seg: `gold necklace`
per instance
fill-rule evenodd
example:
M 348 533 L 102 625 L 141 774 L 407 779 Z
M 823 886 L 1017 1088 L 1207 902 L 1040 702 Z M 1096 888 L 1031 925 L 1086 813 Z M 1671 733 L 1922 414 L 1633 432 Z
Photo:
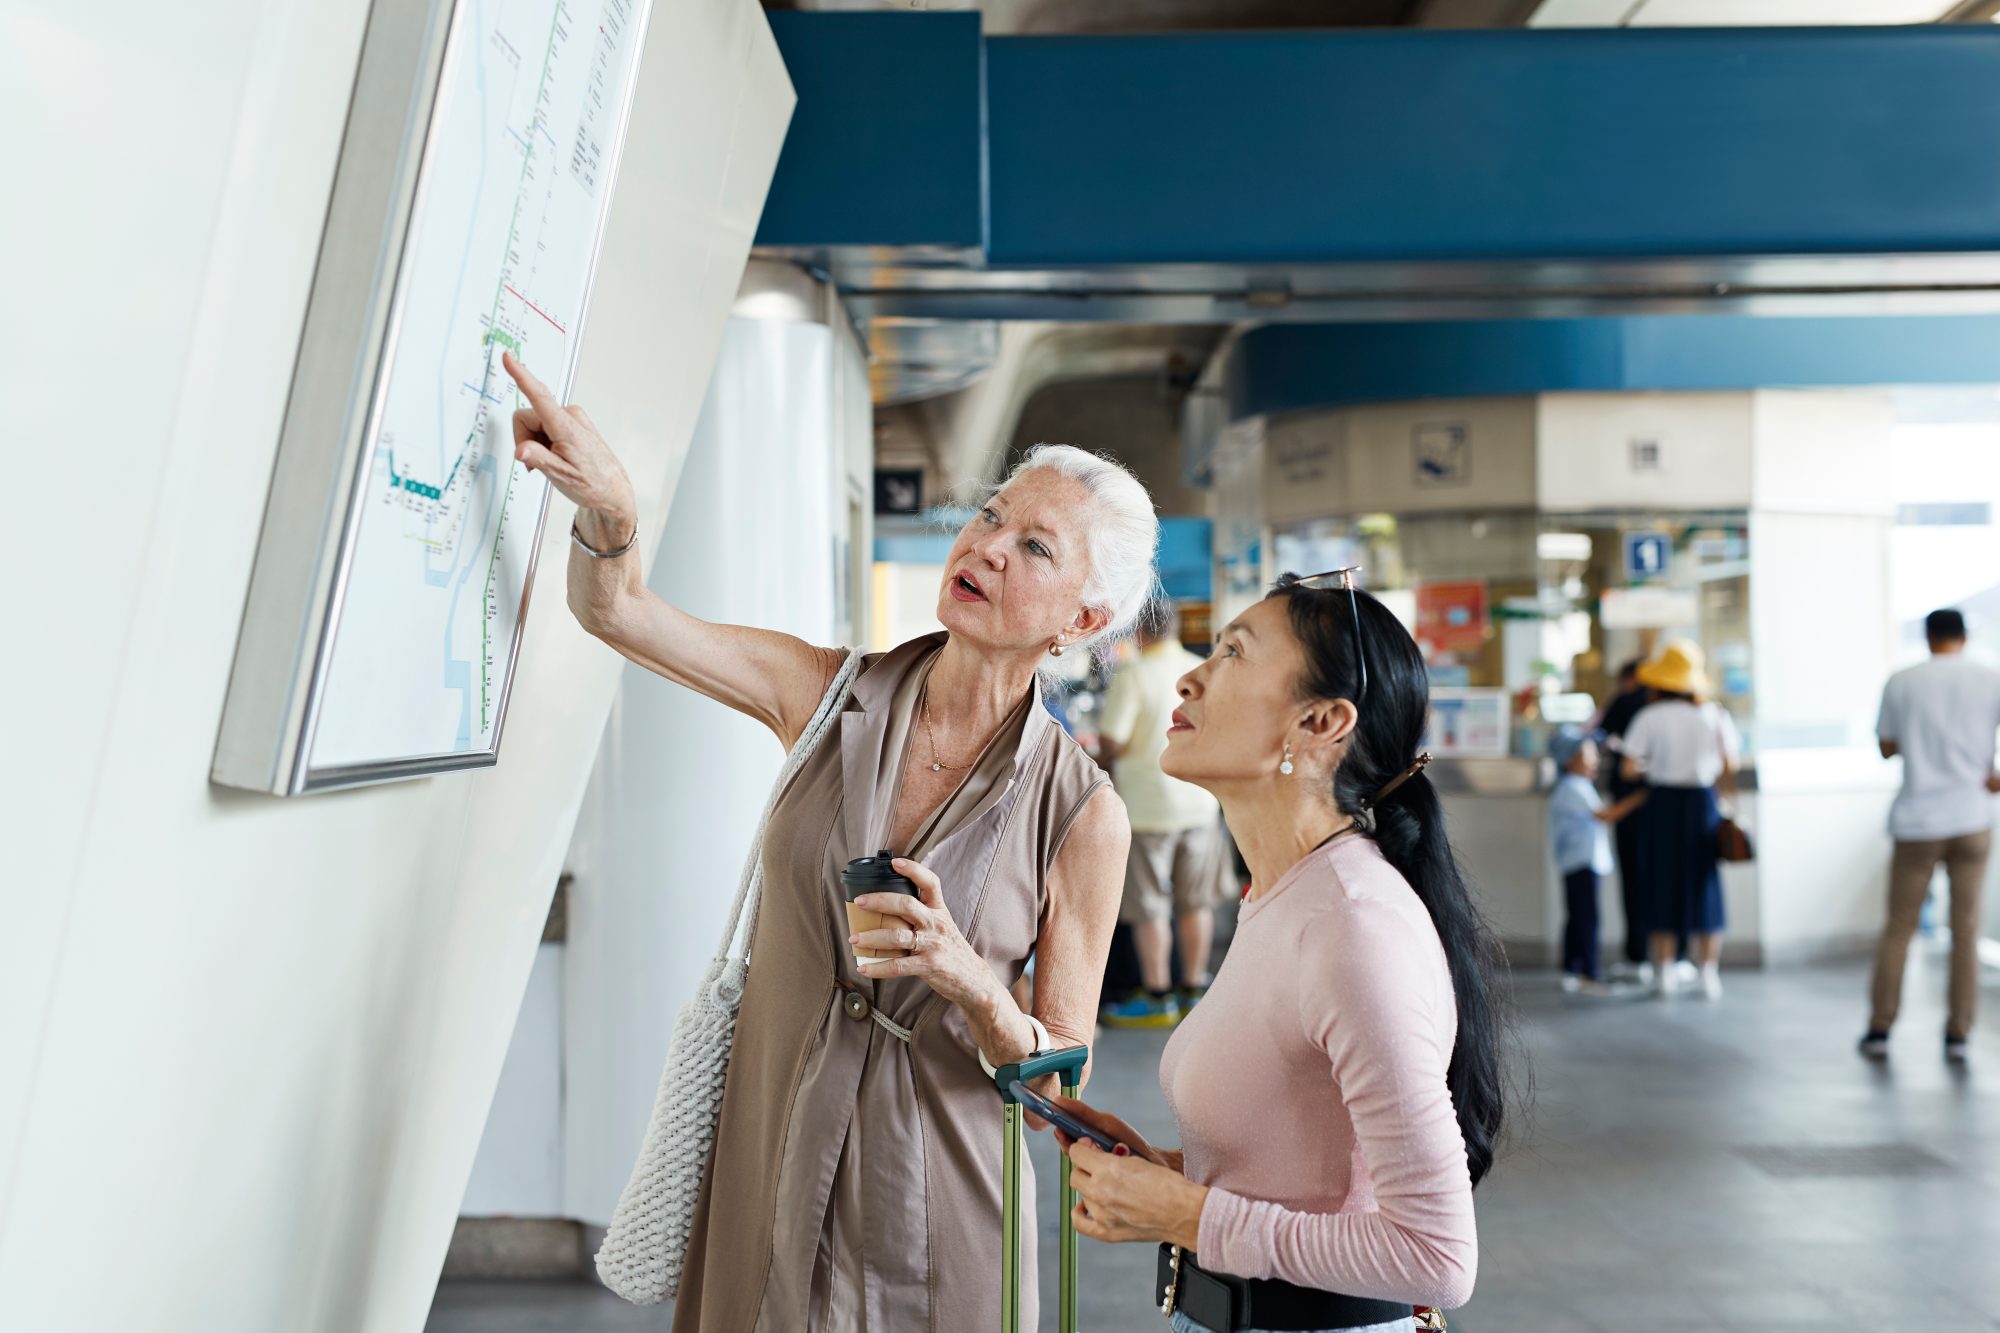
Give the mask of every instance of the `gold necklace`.
M 932 754 L 931 771 L 936 772 L 948 770 L 955 771 L 963 771 L 972 765 L 951 765 L 943 762 L 935 739 L 928 711 L 928 698 L 927 689 L 920 703 L 920 713 Z

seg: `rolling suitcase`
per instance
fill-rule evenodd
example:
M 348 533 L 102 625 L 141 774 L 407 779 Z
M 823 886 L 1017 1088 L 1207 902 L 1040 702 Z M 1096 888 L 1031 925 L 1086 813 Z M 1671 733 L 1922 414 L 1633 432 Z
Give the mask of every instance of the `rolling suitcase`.
M 1004 1107 L 1002 1333 L 1021 1333 L 1020 1279 L 1023 1250 L 1037 1243 L 1032 1225 L 1024 1229 L 1018 1206 L 1020 1174 L 1025 1151 L 1023 1108 L 1009 1090 L 1014 1081 L 1028 1083 L 1051 1074 L 1060 1074 L 1063 1095 L 1075 1098 L 1089 1053 L 1088 1047 L 1077 1047 L 1038 1053 L 1021 1062 L 1000 1067 L 993 1078 Z M 1073 1217 L 1076 1199 L 1070 1183 L 1071 1163 L 1065 1154 L 1060 1164 L 1059 1299 L 1059 1333 L 1077 1333 L 1076 1284 L 1077 1240 Z

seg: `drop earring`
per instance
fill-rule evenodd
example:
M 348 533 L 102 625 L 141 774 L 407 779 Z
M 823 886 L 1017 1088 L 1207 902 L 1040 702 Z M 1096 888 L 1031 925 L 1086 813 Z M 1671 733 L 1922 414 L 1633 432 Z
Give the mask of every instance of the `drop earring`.
M 1050 656 L 1061 657 L 1064 652 L 1063 641 L 1059 638 L 1049 649 Z
M 1280 773 L 1287 776 L 1293 775 L 1295 768 L 1292 758 L 1291 746 L 1288 740 L 1284 746 L 1283 755 L 1279 769 Z

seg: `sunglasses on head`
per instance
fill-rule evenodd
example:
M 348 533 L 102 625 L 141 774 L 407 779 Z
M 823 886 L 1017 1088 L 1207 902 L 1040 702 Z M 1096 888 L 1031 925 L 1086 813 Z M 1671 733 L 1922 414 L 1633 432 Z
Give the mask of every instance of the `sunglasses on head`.
M 1296 578 L 1293 585 L 1320 591 L 1343 591 L 1347 592 L 1355 641 L 1355 652 L 1358 669 L 1358 684 L 1355 703 L 1359 704 L 1367 692 L 1368 676 L 1361 621 L 1359 616 L 1356 577 L 1361 571 L 1361 567 L 1354 566 Z

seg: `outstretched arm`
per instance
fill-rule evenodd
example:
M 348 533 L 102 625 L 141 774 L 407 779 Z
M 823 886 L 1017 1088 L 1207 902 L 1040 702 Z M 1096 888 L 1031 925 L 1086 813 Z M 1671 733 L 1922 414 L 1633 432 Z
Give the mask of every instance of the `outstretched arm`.
M 770 630 L 709 623 L 670 605 L 647 588 L 636 546 L 637 502 L 627 474 L 582 407 L 558 403 L 549 389 L 508 352 L 502 362 L 531 406 L 514 413 L 515 458 L 577 505 L 576 533 L 593 551 L 624 553 L 601 558 L 570 546 L 568 603 L 582 628 L 637 664 L 765 723 L 788 748 L 801 735 L 837 669 L 843 654 Z

